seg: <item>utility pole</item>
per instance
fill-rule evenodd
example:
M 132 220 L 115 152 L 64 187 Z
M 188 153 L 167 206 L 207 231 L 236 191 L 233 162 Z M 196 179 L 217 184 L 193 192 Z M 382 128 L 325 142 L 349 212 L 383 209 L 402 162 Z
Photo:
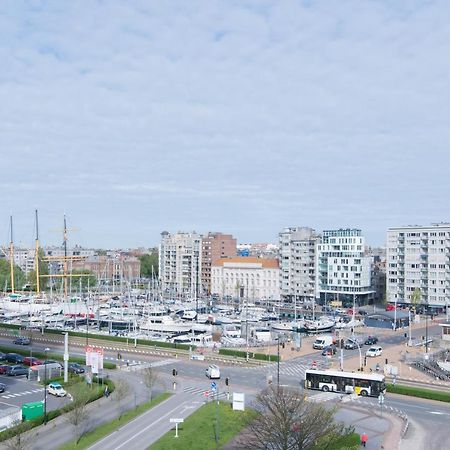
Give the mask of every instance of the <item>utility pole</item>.
M 14 254 L 13 233 L 13 223 L 12 214 L 10 217 L 10 266 L 11 286 L 11 293 L 13 294 L 15 290 L 14 281 Z

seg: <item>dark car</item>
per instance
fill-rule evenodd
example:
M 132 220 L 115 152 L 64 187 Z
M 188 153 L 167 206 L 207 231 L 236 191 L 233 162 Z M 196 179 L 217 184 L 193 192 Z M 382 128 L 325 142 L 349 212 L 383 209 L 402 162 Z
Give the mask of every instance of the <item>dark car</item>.
M 85 370 L 80 364 L 76 363 L 69 363 L 68 366 L 68 371 L 72 373 L 80 374 L 85 372 Z
M 356 349 L 358 348 L 358 344 L 355 341 L 351 340 L 347 340 L 344 345 L 344 348 L 347 349 Z
M 366 345 L 372 345 L 377 344 L 379 339 L 377 337 L 373 336 L 369 336 L 364 343 Z
M 10 362 L 15 364 L 22 363 L 24 358 L 23 356 L 16 353 L 7 353 L 6 356 L 6 361 Z
M 10 366 L 8 370 L 7 371 L 7 375 L 9 376 L 13 376 L 28 375 L 29 370 L 27 367 L 19 365 L 13 365 L 15 366 Z
M 22 362 L 24 365 L 31 366 L 41 365 L 42 363 L 42 361 L 37 358 L 33 357 L 25 357 Z
M 2 383 L 0 383 L 0 393 L 1 393 L 5 392 L 6 388 L 6 385 Z
M 10 366 L 8 365 L 0 365 L 0 374 L 6 374 L 7 371 Z
M 29 338 L 24 336 L 18 336 L 13 342 L 14 344 L 19 345 L 29 345 L 31 342 Z
M 324 347 L 323 351 L 322 352 L 322 356 L 335 355 L 337 351 L 336 345 L 332 344 L 331 345 Z
M 6 354 L 2 352 L 0 352 L 0 361 L 2 361 L 6 359 Z

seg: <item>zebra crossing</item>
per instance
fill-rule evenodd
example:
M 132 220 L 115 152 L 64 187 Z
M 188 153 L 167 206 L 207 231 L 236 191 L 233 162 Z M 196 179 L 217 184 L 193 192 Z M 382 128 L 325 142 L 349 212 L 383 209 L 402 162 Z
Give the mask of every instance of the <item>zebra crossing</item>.
M 1 394 L 0 398 L 6 399 L 28 395 L 34 393 L 43 392 L 44 390 L 44 388 L 38 388 L 32 390 L 20 392 L 18 393 L 13 393 L 2 395 Z
M 183 388 L 183 392 L 204 397 L 205 398 L 212 398 L 217 399 L 217 397 L 220 399 L 224 399 L 229 397 L 229 395 L 226 390 L 218 393 L 220 394 L 214 393 L 213 392 L 207 389 L 198 387 L 199 386 L 186 386 Z M 209 393 L 206 396 L 205 393 Z
M 280 375 L 295 377 L 302 379 L 304 378 L 305 371 L 312 368 L 314 363 L 318 369 L 325 369 L 329 368 L 329 361 L 318 361 L 314 359 L 306 359 L 301 361 L 291 361 L 281 362 L 279 366 Z M 262 372 L 269 376 L 277 374 L 278 370 L 278 364 L 272 364 L 261 367 L 253 367 L 248 369 L 263 371 Z

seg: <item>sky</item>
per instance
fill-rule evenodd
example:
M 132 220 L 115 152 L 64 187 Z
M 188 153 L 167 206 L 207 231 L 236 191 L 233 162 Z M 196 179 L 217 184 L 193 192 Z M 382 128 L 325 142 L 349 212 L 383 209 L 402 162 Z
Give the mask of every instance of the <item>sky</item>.
M 32 245 L 34 238 L 34 209 L 39 209 L 40 239 L 43 245 L 61 245 L 63 216 L 67 215 L 70 245 L 108 248 L 149 247 L 159 244 L 161 231 L 231 232 L 239 242 L 277 242 L 279 231 L 288 226 L 310 226 L 317 230 L 361 227 L 369 245 L 385 245 L 387 227 L 449 221 L 450 114 L 450 1 L 278 0 L 157 0 L 40 1 L 2 0 L 0 7 L 0 181 L 1 192 L 0 243 L 9 243 L 9 216 L 13 215 L 15 245 Z

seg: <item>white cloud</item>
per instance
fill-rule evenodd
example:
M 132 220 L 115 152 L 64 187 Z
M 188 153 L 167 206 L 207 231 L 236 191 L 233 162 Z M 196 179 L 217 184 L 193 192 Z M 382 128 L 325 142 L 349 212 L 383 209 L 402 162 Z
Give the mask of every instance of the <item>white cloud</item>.
M 31 211 L 35 204 L 50 205 L 48 219 L 54 221 L 67 209 L 78 223 L 86 223 L 85 244 L 114 246 L 155 243 L 162 229 L 180 229 L 191 222 L 198 229 L 232 229 L 241 240 L 276 240 L 276 229 L 307 222 L 319 229 L 352 225 L 367 229 L 369 239 L 382 244 L 386 227 L 406 222 L 427 222 L 447 219 L 444 208 L 450 192 L 447 179 L 449 129 L 448 53 L 450 5 L 444 1 L 388 2 L 212 1 L 172 2 L 120 1 L 80 2 L 7 2 L 0 13 L 0 158 L 5 210 Z M 145 235 L 119 233 L 132 227 L 145 230 Z M 151 221 L 152 227 L 136 225 L 135 210 L 143 222 Z M 95 228 L 106 230 L 96 235 Z

